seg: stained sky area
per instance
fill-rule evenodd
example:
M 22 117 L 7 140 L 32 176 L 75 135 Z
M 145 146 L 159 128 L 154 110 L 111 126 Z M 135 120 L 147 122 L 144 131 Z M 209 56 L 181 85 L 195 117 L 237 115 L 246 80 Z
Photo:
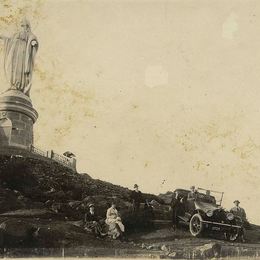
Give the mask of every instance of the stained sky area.
M 178 188 L 188 188 L 192 185 L 225 192 L 224 199 L 224 207 L 230 208 L 234 199 L 239 199 L 246 210 L 249 220 L 260 224 L 260 217 L 256 203 L 260 198 L 259 186 L 260 182 L 260 104 L 260 50 L 260 7 L 256 1 L 229 0 L 145 1 L 80 0 L 14 1 L 3 0 L 0 6 L 0 15 L 6 19 L 0 19 L 1 33 L 10 35 L 18 28 L 13 22 L 24 14 L 30 19 L 33 31 L 39 39 L 40 46 L 37 56 L 31 96 L 34 106 L 39 113 L 39 118 L 35 126 L 35 145 L 43 149 L 53 149 L 60 153 L 69 150 L 77 155 L 79 172 L 87 172 L 93 177 L 131 188 L 137 182 L 143 192 L 159 193 Z M 0 88 L 4 90 L 6 84 L 1 69 Z

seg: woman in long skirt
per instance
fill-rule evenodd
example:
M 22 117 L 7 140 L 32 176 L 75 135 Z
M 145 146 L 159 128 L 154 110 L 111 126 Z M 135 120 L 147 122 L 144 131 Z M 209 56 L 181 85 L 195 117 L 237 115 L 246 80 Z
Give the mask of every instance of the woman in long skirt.
M 123 224 L 119 214 L 116 208 L 116 205 L 113 201 L 111 204 L 111 207 L 107 210 L 105 223 L 109 226 L 108 235 L 112 237 L 114 239 L 116 239 L 123 234 L 124 231 L 125 233 L 125 228 Z

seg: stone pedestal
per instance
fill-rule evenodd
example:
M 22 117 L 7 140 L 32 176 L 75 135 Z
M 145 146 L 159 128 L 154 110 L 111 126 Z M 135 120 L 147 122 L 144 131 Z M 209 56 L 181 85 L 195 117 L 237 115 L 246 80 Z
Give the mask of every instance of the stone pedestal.
M 10 90 L 5 92 L 0 95 L 0 146 L 13 146 L 28 149 L 33 145 L 33 125 L 36 121 L 38 117 L 37 111 L 33 108 L 32 103 L 30 98 L 21 92 L 17 90 Z

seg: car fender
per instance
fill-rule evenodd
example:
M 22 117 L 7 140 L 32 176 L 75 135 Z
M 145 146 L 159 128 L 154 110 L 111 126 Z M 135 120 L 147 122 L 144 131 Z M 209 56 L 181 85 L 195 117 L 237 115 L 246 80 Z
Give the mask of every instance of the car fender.
M 199 214 L 203 220 L 205 215 L 205 214 L 202 210 L 198 209 L 195 209 L 192 213 L 191 215 L 190 213 L 190 216 L 189 221 L 190 221 L 192 217 L 196 214 Z

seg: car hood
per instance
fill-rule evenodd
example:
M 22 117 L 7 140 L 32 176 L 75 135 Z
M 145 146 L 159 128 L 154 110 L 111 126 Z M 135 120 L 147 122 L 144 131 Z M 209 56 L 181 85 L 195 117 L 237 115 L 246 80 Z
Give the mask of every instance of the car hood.
M 217 209 L 218 209 L 220 208 L 216 205 L 204 202 L 196 201 L 195 204 L 195 208 L 201 210 L 206 213 L 208 210 L 212 210 L 213 211 Z

